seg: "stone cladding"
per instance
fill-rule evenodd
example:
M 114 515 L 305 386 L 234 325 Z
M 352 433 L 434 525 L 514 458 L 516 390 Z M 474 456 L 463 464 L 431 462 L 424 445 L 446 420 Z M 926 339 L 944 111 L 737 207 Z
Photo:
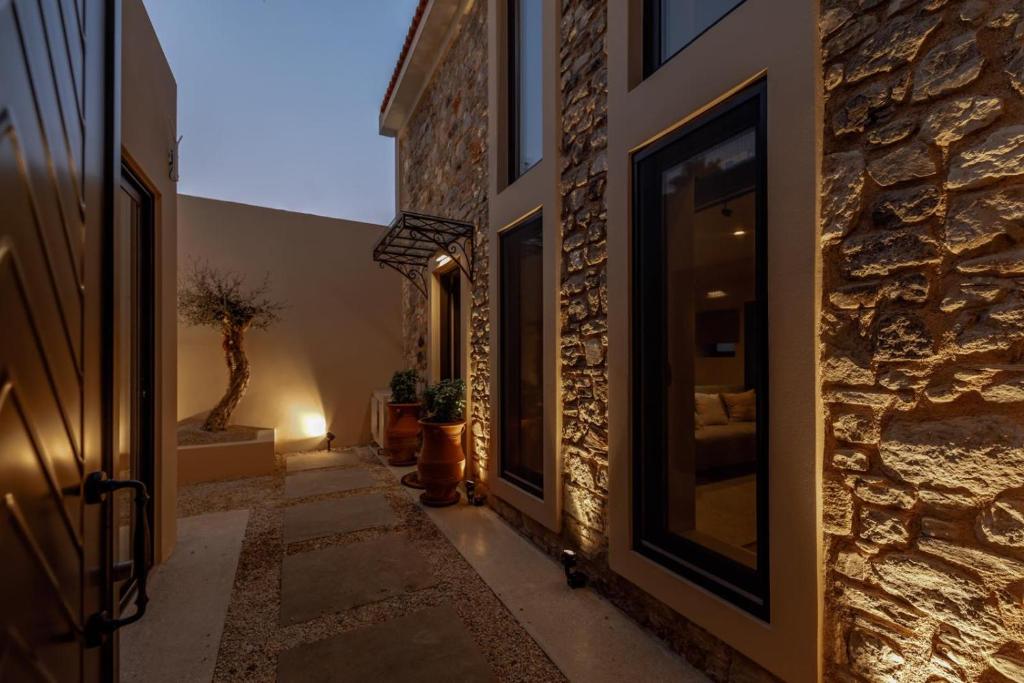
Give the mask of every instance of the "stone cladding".
M 824 100 L 821 224 L 823 283 L 820 329 L 821 390 L 826 413 L 823 491 L 825 546 L 825 681 L 1024 681 L 1024 258 L 1024 15 L 1021 3 L 998 0 L 852 0 L 822 3 L 820 25 Z

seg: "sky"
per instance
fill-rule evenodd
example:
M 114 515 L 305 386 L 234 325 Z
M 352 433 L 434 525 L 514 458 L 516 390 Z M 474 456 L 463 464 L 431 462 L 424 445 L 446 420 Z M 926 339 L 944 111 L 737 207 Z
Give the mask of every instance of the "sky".
M 386 224 L 394 215 L 394 140 L 378 135 L 379 108 L 415 8 L 416 0 L 143 0 L 177 82 L 180 168 L 179 193 L 341 218 Z

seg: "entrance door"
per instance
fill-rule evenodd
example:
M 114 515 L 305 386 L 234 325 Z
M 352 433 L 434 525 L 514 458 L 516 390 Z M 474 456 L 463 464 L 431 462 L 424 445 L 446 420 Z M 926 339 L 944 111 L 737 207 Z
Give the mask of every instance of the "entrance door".
M 155 335 L 154 306 L 155 273 L 154 252 L 154 204 L 152 196 L 139 179 L 127 168 L 123 167 L 117 203 L 117 220 L 115 226 L 113 295 L 115 304 L 114 357 L 114 411 L 117 417 L 114 456 L 115 479 L 141 481 L 153 492 Z M 114 493 L 114 576 L 121 608 L 125 607 L 136 592 L 138 572 L 132 575 L 133 560 L 137 553 L 133 545 L 138 529 L 131 489 L 123 489 Z M 152 541 L 147 538 L 143 551 L 146 571 L 153 563 Z M 151 503 L 147 510 L 148 529 L 154 528 L 153 511 L 156 503 Z
M 461 319 L 461 272 L 459 268 L 454 268 L 439 275 L 441 295 L 440 300 L 440 380 L 462 378 Z
M 110 471 L 109 353 L 110 313 L 106 273 L 117 163 L 117 105 L 115 2 L 0 0 L 0 426 L 0 680 L 94 681 L 112 677 L 112 637 L 87 638 L 92 615 L 114 613 L 108 546 L 109 495 L 99 496 L 97 504 L 86 503 L 86 479 L 91 472 Z

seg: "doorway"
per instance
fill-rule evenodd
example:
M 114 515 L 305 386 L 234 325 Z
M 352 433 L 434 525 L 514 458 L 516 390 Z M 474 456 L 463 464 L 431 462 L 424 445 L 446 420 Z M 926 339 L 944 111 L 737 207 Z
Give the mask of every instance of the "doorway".
M 462 378 L 461 307 L 461 270 L 457 267 L 439 274 L 440 296 L 439 324 L 440 342 L 440 380 Z
M 153 195 L 130 168 L 123 164 L 117 202 L 117 218 L 115 230 L 113 282 L 114 320 L 113 398 L 116 423 L 114 438 L 114 479 L 143 481 L 153 499 L 147 510 L 148 529 L 154 529 L 155 489 L 154 483 L 155 411 L 155 228 Z M 136 517 L 133 513 L 132 492 L 126 489 L 114 493 L 113 574 L 119 607 L 123 608 L 130 603 L 136 590 L 138 571 L 132 572 Z M 146 573 L 153 566 L 154 554 L 152 534 L 146 534 Z

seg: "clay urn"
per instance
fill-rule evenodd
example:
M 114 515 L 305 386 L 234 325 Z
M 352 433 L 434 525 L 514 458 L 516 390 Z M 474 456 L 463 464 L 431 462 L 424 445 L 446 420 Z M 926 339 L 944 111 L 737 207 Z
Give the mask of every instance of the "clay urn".
M 388 403 L 389 420 L 386 432 L 385 449 L 388 456 L 388 463 L 392 466 L 408 466 L 416 464 L 416 453 L 419 448 L 421 428 L 419 419 L 423 405 L 419 402 L 414 403 Z
M 425 489 L 420 497 L 421 503 L 434 507 L 441 507 L 455 504 L 461 499 L 457 487 L 464 475 L 465 457 L 462 446 L 462 436 L 465 429 L 465 421 L 449 422 L 433 422 L 421 420 L 423 439 L 423 445 L 417 465 L 419 480 Z

